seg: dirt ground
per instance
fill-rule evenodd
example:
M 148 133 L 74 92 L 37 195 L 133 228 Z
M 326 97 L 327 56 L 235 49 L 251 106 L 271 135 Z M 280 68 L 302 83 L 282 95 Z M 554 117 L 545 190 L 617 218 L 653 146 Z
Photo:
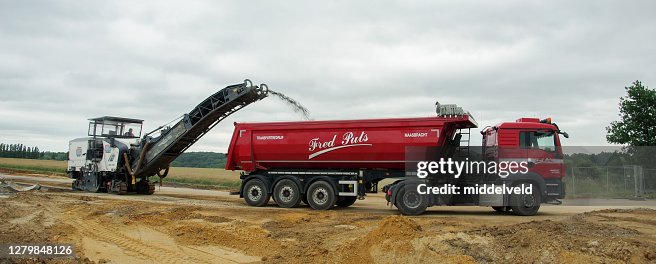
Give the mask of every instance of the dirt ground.
M 621 208 L 597 210 L 599 207 L 545 206 L 537 217 L 522 217 L 494 212 L 486 207 L 438 207 L 419 217 L 405 217 L 386 207 L 380 196 L 373 196 L 349 208 L 315 212 L 306 205 L 293 209 L 280 209 L 273 204 L 260 208 L 247 207 L 238 197 L 226 195 L 190 195 L 163 191 L 152 196 L 92 194 L 51 189 L 0 196 L 0 243 L 74 243 L 77 258 L 44 260 L 6 259 L 0 262 L 45 263 L 231 263 L 267 262 L 278 263 L 427 263 L 493 263 L 524 262 L 545 263 L 558 262 L 623 263 L 656 263 L 656 210 L 648 208 Z

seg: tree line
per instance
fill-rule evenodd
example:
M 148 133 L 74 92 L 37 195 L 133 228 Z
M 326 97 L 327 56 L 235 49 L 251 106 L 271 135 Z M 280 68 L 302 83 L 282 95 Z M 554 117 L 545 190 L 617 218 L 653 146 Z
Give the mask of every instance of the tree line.
M 183 153 L 171 163 L 171 166 L 176 167 L 183 167 L 206 168 L 224 168 L 226 161 L 226 156 L 224 153 L 206 152 L 186 152 Z
M 12 144 L 0 143 L 0 157 L 5 158 L 15 158 L 34 159 L 57 160 L 67 160 L 67 152 L 58 152 L 42 151 L 37 147 L 28 146 L 20 143 Z

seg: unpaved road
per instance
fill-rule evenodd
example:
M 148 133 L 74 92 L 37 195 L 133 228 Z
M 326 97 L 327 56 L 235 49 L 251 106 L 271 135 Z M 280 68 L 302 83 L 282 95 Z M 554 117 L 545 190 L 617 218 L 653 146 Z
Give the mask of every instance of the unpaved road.
M 161 187 L 153 196 L 94 194 L 76 192 L 42 191 L 0 196 L 0 243 L 28 243 L 45 242 L 75 244 L 78 258 L 73 260 L 46 260 L 46 262 L 151 263 L 246 263 L 250 262 L 303 263 L 313 262 L 324 263 L 420 263 L 532 262 L 656 263 L 656 211 L 653 201 L 630 202 L 645 208 L 630 206 L 544 206 L 536 217 L 525 217 L 496 213 L 486 207 L 436 207 L 420 217 L 404 217 L 386 206 L 381 195 L 373 195 L 349 208 L 315 212 L 307 206 L 293 209 L 280 209 L 273 204 L 260 208 L 247 207 L 240 199 L 225 192 Z M 54 177 L 48 178 L 20 175 L 18 181 L 39 181 L 45 185 L 67 185 L 66 179 Z M 8 259 L 4 261 L 33 263 L 37 260 Z

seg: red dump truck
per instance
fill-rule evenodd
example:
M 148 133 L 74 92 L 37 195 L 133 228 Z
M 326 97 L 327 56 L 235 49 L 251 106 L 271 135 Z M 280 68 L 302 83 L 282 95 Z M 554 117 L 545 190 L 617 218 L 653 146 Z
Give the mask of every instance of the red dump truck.
M 469 161 L 469 130 L 477 127 L 477 122 L 460 108 L 452 105 L 438 106 L 438 116 L 431 117 L 320 121 L 250 123 L 236 123 L 227 156 L 226 170 L 242 170 L 240 196 L 251 206 L 262 206 L 267 204 L 272 196 L 278 206 L 287 208 L 296 207 L 302 202 L 317 210 L 326 210 L 335 206 L 348 207 L 358 199 L 364 199 L 367 193 L 376 193 L 381 180 L 391 178 L 397 179 L 393 183 L 382 188 L 388 201 L 399 209 L 403 214 L 414 215 L 423 213 L 428 206 L 465 204 L 491 206 L 498 211 L 512 211 L 519 215 L 534 215 L 542 202 L 558 203 L 565 193 L 563 178 L 565 173 L 560 144 L 559 134 L 566 134 L 548 120 L 526 118 L 485 128 L 482 132 L 484 145 L 479 157 L 487 161 L 522 160 L 528 163 L 527 173 L 515 173 L 502 178 L 486 173 L 469 173 L 465 176 L 455 177 L 451 174 L 436 174 L 423 178 L 417 177 L 416 162 L 408 160 L 417 152 L 432 156 L 427 159 L 451 158 Z M 500 185 L 525 187 L 528 183 L 534 191 L 530 194 L 515 195 L 422 193 L 421 186 L 445 184 L 462 187 L 496 183 Z

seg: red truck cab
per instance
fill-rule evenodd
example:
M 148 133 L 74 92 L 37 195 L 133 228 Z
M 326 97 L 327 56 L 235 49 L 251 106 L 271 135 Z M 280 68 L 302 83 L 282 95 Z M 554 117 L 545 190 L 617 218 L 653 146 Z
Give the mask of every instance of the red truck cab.
M 427 207 L 438 205 L 470 205 L 489 206 L 500 212 L 512 212 L 518 215 L 528 216 L 537 214 L 542 203 L 561 204 L 559 200 L 565 197 L 565 185 L 563 179 L 565 175 L 564 159 L 559 134 L 567 138 L 568 134 L 560 130 L 556 124 L 551 122 L 550 118 L 541 120 L 537 118 L 521 118 L 513 122 L 506 122 L 485 128 L 481 131 L 483 142 L 481 152 L 482 160 L 487 164 L 494 164 L 501 171 L 503 166 L 514 163 L 524 167 L 518 172 L 510 172 L 505 175 L 490 173 L 471 173 L 458 179 L 439 174 L 423 179 L 407 177 L 385 187 L 386 199 L 397 207 L 403 214 L 414 215 L 423 213 Z M 448 184 L 454 184 L 461 187 L 482 186 L 495 188 L 499 186 L 533 190 L 529 193 L 513 194 L 481 193 L 474 195 L 455 195 L 435 194 L 427 195 L 421 192 L 423 186 L 438 186 Z M 477 162 L 475 156 L 471 156 L 470 162 Z
M 537 180 L 540 186 L 544 180 L 543 197 L 546 201 L 564 198 L 565 192 L 564 180 L 565 174 L 565 167 L 559 134 L 569 138 L 568 134 L 560 130 L 556 124 L 551 122 L 551 118 L 541 120 L 537 118 L 520 118 L 513 122 L 504 122 L 491 127 L 487 127 L 481 131 L 483 138 L 483 149 L 485 160 L 504 161 L 524 161 L 528 163 L 529 173 L 539 176 Z
M 483 137 L 483 143 L 486 148 L 486 157 L 490 158 L 494 158 L 498 161 L 509 160 L 525 159 L 531 166 L 530 170 L 536 172 L 545 178 L 551 179 L 564 177 L 564 171 L 563 155 L 559 135 L 558 127 L 554 124 L 550 123 L 549 119 L 541 120 L 534 118 L 521 118 L 514 122 L 508 122 L 499 124 L 493 127 L 489 127 L 482 131 Z M 493 148 L 497 148 L 500 150 L 496 155 L 491 151 L 487 151 Z

